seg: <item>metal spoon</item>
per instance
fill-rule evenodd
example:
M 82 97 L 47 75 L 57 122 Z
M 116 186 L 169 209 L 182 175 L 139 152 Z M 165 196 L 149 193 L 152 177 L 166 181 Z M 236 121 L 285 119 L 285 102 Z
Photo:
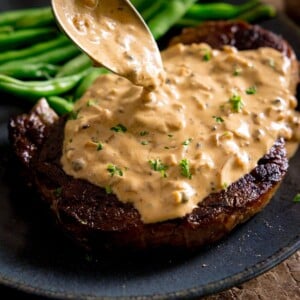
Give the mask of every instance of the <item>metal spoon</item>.
M 105 67 L 113 72 L 126 77 L 135 84 L 147 87 L 157 86 L 162 82 L 163 74 L 163 70 L 161 58 L 157 45 L 150 31 L 142 18 L 133 6 L 128 0 L 52 0 L 52 7 L 58 23 L 62 29 L 97 65 Z

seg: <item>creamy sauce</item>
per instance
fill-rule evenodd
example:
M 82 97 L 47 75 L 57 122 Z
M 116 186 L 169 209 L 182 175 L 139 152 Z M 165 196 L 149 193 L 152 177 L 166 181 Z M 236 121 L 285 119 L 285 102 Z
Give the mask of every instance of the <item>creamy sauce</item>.
M 155 88 L 160 85 L 164 79 L 164 73 L 161 58 L 156 43 L 146 27 L 144 27 L 131 8 L 124 0 L 56 0 L 57 13 L 60 20 L 67 20 L 64 30 L 73 36 L 79 45 L 84 45 L 84 49 L 97 64 L 101 63 L 112 71 L 127 78 L 137 85 L 143 86 L 150 90 Z
M 131 202 L 140 213 L 142 219 L 146 224 L 184 216 L 189 213 L 209 194 L 225 188 L 255 167 L 259 159 L 267 153 L 279 136 L 295 142 L 300 140 L 300 118 L 298 113 L 294 111 L 296 100 L 290 88 L 291 78 L 291 61 L 282 54 L 273 49 L 267 48 L 238 52 L 235 48 L 225 47 L 223 51 L 215 50 L 204 44 L 187 46 L 176 45 L 163 52 L 162 56 L 167 76 L 165 84 L 161 88 L 149 93 L 122 77 L 112 74 L 101 76 L 84 96 L 75 106 L 76 117 L 68 121 L 65 128 L 65 137 L 61 162 L 66 173 L 77 178 L 85 179 L 117 195 L 118 199 L 123 202 Z

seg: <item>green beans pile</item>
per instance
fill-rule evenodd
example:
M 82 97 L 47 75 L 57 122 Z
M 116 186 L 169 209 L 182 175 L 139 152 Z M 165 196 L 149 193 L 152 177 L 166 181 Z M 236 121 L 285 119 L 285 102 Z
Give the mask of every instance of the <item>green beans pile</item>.
M 52 108 L 60 115 L 72 111 L 74 102 L 84 94 L 97 77 L 108 72 L 105 68 L 94 68 L 88 56 L 84 54 L 62 33 L 58 30 L 50 7 L 44 7 L 4 12 L 0 12 L 0 91 L 28 101 L 31 105 L 44 96 Z M 239 5 L 232 5 L 221 2 L 204 4 L 196 0 L 157 0 L 153 1 L 143 0 L 131 0 L 133 4 L 141 14 L 147 23 L 155 39 L 159 41 L 174 26 L 194 26 L 206 20 L 242 19 L 252 23 L 259 19 L 273 17 L 276 11 L 271 5 L 260 4 L 259 0 L 249 0 Z

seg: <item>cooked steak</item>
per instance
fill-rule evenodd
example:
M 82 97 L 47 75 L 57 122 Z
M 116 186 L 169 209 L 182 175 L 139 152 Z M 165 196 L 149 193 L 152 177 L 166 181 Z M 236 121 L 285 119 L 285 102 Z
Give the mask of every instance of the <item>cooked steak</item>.
M 74 178 L 65 174 L 60 163 L 64 133 L 64 126 L 68 116 L 57 118 L 53 112 L 48 106 L 45 100 L 41 100 L 29 113 L 11 118 L 9 125 L 9 136 L 13 150 L 28 174 L 27 179 L 37 190 L 52 210 L 59 225 L 70 237 L 86 248 L 96 251 L 104 249 L 150 249 L 163 246 L 174 247 L 178 249 L 194 249 L 217 240 L 224 236 L 237 225 L 247 220 L 263 208 L 269 201 L 284 177 L 288 167 L 284 139 L 277 140 L 267 155 L 260 159 L 255 169 L 221 192 L 211 194 L 190 213 L 184 217 L 151 224 L 145 224 L 141 221 L 139 213 L 131 204 L 122 203 L 112 194 L 107 194 L 105 190 L 86 181 Z M 188 30 L 173 42 L 197 42 L 207 42 L 217 48 L 225 44 L 229 44 L 245 49 L 263 46 L 271 46 L 294 58 L 294 53 L 284 40 L 256 26 L 247 25 L 243 23 L 221 23 L 213 22 L 194 29 Z M 250 39 L 246 38 L 249 32 L 255 33 Z M 236 40 L 241 34 L 241 41 Z

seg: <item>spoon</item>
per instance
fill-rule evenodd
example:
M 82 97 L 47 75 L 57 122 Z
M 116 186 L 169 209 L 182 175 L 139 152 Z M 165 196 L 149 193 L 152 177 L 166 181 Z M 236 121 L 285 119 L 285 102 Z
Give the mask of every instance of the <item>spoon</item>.
M 102 66 L 119 75 L 131 80 L 134 84 L 143 86 L 148 89 L 152 89 L 161 84 L 163 80 L 164 76 L 163 68 L 160 54 L 156 43 L 149 29 L 142 18 L 133 6 L 128 0 L 52 0 L 52 6 L 54 14 L 59 25 L 69 38 L 83 50 L 94 62 L 98 66 Z

